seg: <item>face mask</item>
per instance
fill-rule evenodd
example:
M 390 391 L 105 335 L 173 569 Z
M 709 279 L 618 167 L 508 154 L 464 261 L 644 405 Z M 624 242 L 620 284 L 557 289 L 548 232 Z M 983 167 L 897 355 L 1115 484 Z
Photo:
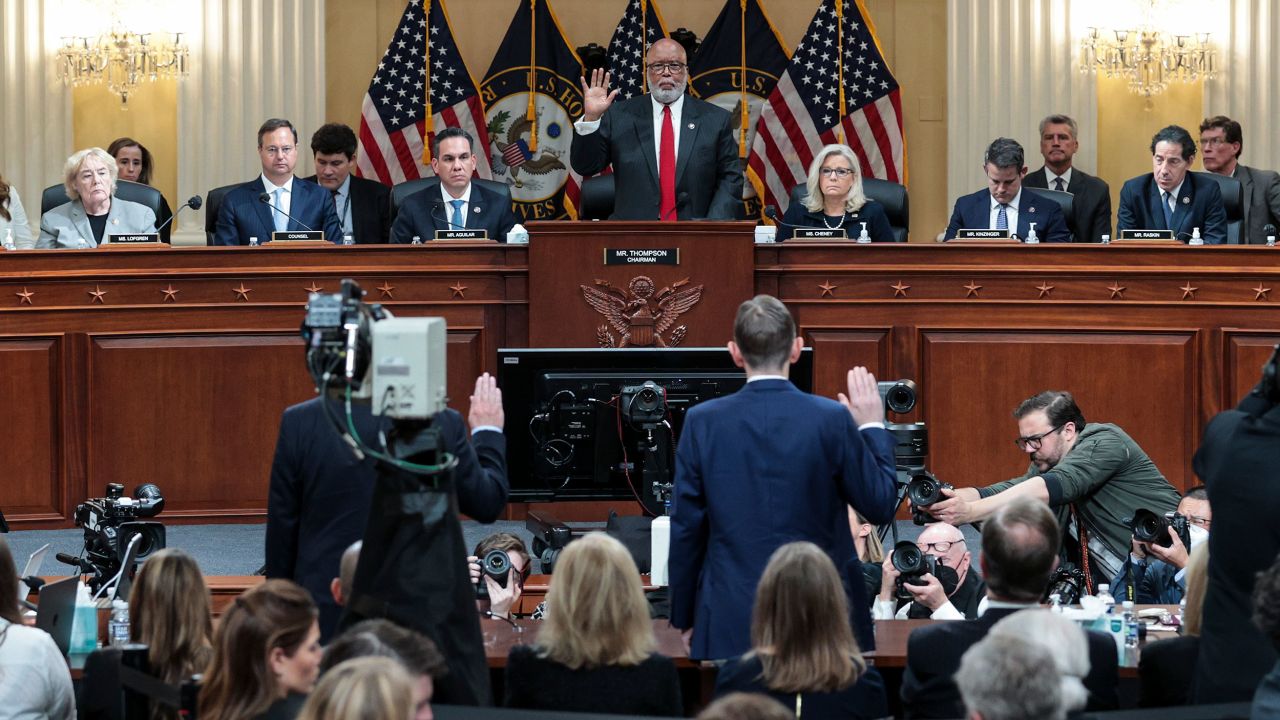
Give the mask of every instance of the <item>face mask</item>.
M 1197 525 L 1189 525 L 1188 528 L 1189 537 L 1191 542 L 1191 549 L 1195 548 L 1208 539 L 1209 531 Z

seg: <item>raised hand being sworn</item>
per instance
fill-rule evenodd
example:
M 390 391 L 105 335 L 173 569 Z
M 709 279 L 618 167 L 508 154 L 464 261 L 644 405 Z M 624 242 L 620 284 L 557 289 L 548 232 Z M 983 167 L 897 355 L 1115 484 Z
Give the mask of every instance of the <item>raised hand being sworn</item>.
M 583 120 L 590 122 L 598 121 L 608 109 L 619 93 L 619 89 L 608 90 L 611 77 L 607 71 L 598 68 L 592 71 L 590 83 L 584 78 L 580 78 L 583 91 L 584 115 Z

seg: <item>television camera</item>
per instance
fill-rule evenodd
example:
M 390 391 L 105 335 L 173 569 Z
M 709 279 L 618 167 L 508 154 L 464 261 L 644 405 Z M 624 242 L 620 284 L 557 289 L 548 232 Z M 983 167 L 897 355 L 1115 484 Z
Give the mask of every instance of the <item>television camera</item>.
M 158 486 L 148 483 L 137 486 L 132 497 L 124 495 L 124 484 L 107 483 L 105 497 L 88 499 L 76 506 L 74 517 L 76 525 L 84 529 L 84 546 L 80 558 L 59 552 L 56 556 L 59 561 L 80 568 L 81 572 L 93 575 L 88 583 L 96 593 L 105 582 L 119 575 L 129 542 L 135 535 L 140 537 L 136 560 L 143 561 L 166 546 L 166 531 L 162 522 L 142 519 L 156 517 L 164 508 L 164 498 Z

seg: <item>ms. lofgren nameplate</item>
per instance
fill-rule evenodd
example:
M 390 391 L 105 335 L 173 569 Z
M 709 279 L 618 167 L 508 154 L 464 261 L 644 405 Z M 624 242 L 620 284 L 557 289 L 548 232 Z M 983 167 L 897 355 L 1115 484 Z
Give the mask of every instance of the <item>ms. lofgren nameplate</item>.
M 604 248 L 604 265 L 679 265 L 679 248 L 622 249 Z

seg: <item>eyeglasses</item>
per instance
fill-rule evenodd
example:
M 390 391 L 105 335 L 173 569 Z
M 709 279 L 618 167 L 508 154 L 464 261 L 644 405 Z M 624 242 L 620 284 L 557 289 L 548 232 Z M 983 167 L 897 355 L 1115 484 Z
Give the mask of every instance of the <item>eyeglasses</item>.
M 1201 138 L 1201 146 L 1206 147 L 1228 144 L 1228 141 L 1224 138 L 1210 137 L 1212 138 Z
M 1061 430 L 1066 425 L 1064 423 L 1060 425 L 1040 434 L 1027 437 L 1019 437 L 1013 442 L 1022 450 L 1040 450 L 1043 440 L 1048 436 Z
M 1187 518 L 1190 524 L 1198 526 L 1206 530 L 1210 529 L 1211 519 L 1201 516 L 1191 515 Z
M 653 63 L 646 65 L 646 69 L 650 72 L 659 75 L 669 74 L 674 76 L 682 74 L 688 66 L 683 63 L 670 62 L 672 63 Z
M 853 174 L 852 169 L 842 168 L 836 168 L 824 167 L 819 169 L 820 174 L 825 177 L 829 177 L 834 176 L 838 178 L 843 179 Z
M 923 552 L 928 552 L 933 551 L 942 554 L 946 553 L 953 545 L 965 543 L 965 539 L 950 541 L 941 541 L 923 544 L 917 543 L 917 547 Z
M 293 154 L 296 148 L 293 146 L 269 146 L 264 149 L 268 155 L 277 156 L 275 155 L 286 156 Z

